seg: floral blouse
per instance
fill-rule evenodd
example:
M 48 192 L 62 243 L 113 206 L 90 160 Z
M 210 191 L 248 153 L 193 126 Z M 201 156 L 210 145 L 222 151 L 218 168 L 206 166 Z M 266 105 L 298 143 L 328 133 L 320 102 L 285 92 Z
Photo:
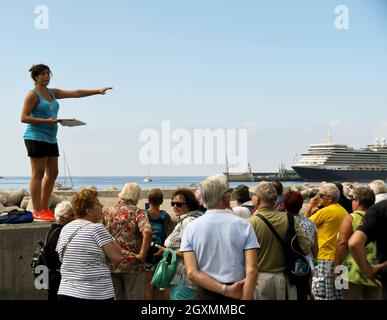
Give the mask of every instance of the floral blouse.
M 141 249 L 143 238 L 142 234 L 143 228 L 151 228 L 149 221 L 145 212 L 133 205 L 125 203 L 125 201 L 119 200 L 115 206 L 109 209 L 104 212 L 104 222 L 108 231 L 112 234 L 116 241 L 123 251 L 123 259 L 119 265 L 115 267 L 111 266 L 111 271 L 114 273 L 136 273 L 145 271 L 145 264 L 130 256 L 130 252 L 139 253 Z

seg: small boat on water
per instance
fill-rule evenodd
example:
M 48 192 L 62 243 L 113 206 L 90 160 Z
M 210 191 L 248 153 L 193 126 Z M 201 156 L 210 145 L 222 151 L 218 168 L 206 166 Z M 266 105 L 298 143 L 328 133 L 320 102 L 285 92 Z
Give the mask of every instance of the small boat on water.
M 63 174 L 64 178 L 63 182 L 59 182 L 55 183 L 54 188 L 57 190 L 63 191 L 68 190 L 72 190 L 73 188 L 73 183 L 70 171 L 66 159 L 65 153 L 63 150 L 64 172 L 63 170 L 64 176 Z M 69 178 L 70 182 L 70 184 L 67 183 L 67 178 Z
M 144 178 L 143 182 L 145 183 L 149 183 L 153 181 L 150 175 L 150 171 L 148 166 L 148 175 Z
M 68 190 L 72 190 L 73 188 L 72 186 L 68 185 L 63 185 L 60 183 L 55 183 L 54 188 L 57 190 L 63 191 Z
M 142 181 L 145 183 L 149 183 L 153 181 L 151 177 L 150 176 L 146 176 L 148 177 L 144 177 L 146 178 Z

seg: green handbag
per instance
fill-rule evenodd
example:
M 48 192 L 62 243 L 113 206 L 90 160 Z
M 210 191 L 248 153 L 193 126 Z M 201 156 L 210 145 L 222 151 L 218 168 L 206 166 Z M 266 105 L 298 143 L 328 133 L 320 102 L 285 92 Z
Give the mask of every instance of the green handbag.
M 171 250 L 170 248 L 166 248 L 162 258 L 159 262 L 156 268 L 153 276 L 151 282 L 152 285 L 156 287 L 161 289 L 169 287 L 170 283 L 172 280 L 176 272 L 176 250 L 172 250 L 172 257 L 169 263 L 168 257 Z

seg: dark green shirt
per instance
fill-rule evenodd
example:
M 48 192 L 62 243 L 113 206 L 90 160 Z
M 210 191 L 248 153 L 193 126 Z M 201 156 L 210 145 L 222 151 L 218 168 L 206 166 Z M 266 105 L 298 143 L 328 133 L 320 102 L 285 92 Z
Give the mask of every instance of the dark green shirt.
M 258 272 L 283 272 L 285 268 L 284 249 L 272 232 L 268 227 L 260 218 L 254 215 L 247 220 L 250 222 L 256 234 L 260 247 L 258 250 Z M 283 240 L 285 241 L 285 237 L 288 230 L 288 222 L 286 213 L 275 210 L 260 210 L 259 213 L 265 217 L 273 226 Z M 296 219 L 295 220 L 295 230 L 298 236 L 300 246 L 303 250 L 308 248 L 309 244 L 304 231 Z

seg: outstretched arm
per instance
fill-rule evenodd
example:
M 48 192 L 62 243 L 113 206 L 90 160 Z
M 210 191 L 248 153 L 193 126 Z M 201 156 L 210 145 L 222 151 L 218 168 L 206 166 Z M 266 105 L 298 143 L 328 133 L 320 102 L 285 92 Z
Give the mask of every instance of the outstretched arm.
M 72 90 L 52 89 L 52 90 L 54 94 L 57 99 L 74 98 L 80 98 L 99 94 L 103 95 L 107 93 L 105 92 L 108 90 L 114 89 L 111 87 L 105 87 L 101 89 L 89 90 Z

